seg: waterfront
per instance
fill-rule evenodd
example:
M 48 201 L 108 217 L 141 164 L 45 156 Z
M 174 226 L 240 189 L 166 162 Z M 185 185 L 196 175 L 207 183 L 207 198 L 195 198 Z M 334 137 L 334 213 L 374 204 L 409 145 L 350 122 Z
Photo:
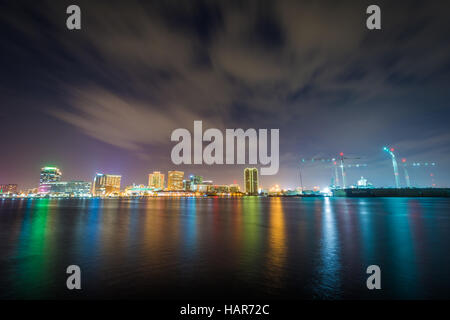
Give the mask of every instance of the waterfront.
M 450 198 L 261 198 L 255 197 L 233 198 L 210 198 L 89 199 L 48 199 L 0 200 L 0 299 L 141 298 L 177 299 L 214 298 L 334 299 L 409 299 L 450 298 L 450 256 Z M 72 264 L 80 265 L 82 272 L 82 291 L 70 291 L 66 289 L 66 267 Z M 369 291 L 366 287 L 366 267 L 372 264 L 380 265 L 382 273 L 382 291 Z

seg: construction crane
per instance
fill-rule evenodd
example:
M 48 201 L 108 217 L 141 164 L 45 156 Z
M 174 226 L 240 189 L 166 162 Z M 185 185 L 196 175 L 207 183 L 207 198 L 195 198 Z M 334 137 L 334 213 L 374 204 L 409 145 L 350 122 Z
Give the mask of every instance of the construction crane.
M 301 162 L 304 163 L 309 162 L 313 163 L 316 162 L 320 162 L 324 163 L 329 162 L 333 162 L 335 178 L 335 185 L 339 185 L 339 178 L 337 168 L 337 163 L 335 158 L 320 158 L 314 157 L 316 158 L 307 158 L 309 159 L 302 158 Z M 300 174 L 300 179 L 301 177 L 301 172 Z M 301 182 L 302 184 L 302 181 Z
M 360 157 L 346 157 L 343 152 L 340 152 L 339 156 L 340 158 L 340 164 L 342 176 L 342 188 L 345 189 L 346 187 L 346 174 L 344 168 L 345 167 L 344 163 L 344 159 L 347 160 L 351 160 L 360 159 Z
M 410 188 L 411 187 L 410 178 L 407 169 L 407 167 L 414 168 L 414 169 L 419 168 L 432 168 L 436 166 L 436 162 L 416 162 L 408 163 L 404 157 L 402 160 L 402 164 L 404 171 L 406 183 L 407 187 Z M 431 179 L 431 186 L 434 187 L 436 186 L 434 182 L 434 173 L 430 173 Z
M 393 148 L 383 147 L 383 151 L 387 152 L 391 157 L 393 166 L 395 182 L 396 188 L 399 188 L 399 179 L 398 166 L 396 158 L 394 153 L 395 149 Z
M 334 185 L 336 186 L 340 186 L 340 184 L 338 172 L 338 168 L 336 160 L 333 157 L 333 164 L 335 176 L 335 181 Z
M 406 159 L 404 158 L 402 158 L 402 164 L 404 171 L 406 186 L 407 188 L 411 188 L 410 178 L 407 170 Z
M 340 186 L 339 182 L 338 167 L 342 170 L 342 168 L 360 168 L 367 167 L 368 165 L 364 163 L 343 164 L 343 163 L 338 165 L 337 160 L 336 162 L 334 158 L 333 160 L 333 165 L 335 177 L 335 184 L 336 186 Z M 346 174 L 345 170 L 344 169 L 344 174 Z M 347 181 L 343 179 L 343 183 L 345 181 Z

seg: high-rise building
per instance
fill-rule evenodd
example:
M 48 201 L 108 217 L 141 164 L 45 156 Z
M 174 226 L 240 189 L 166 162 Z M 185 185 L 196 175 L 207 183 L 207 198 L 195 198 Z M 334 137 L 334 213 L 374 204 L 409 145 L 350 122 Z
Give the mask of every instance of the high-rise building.
M 190 175 L 190 178 L 191 184 L 202 184 L 203 180 L 203 177 L 202 176 L 194 175 Z
M 93 196 L 108 196 L 120 193 L 121 175 L 117 175 L 103 174 L 97 173 L 97 174 L 94 180 L 93 189 Z
M 183 191 L 193 191 L 191 185 L 191 181 L 189 180 L 183 180 Z
M 62 174 L 60 170 L 56 167 L 52 167 L 46 166 L 48 167 L 41 168 L 40 175 L 40 185 L 46 184 L 54 182 L 59 182 L 61 179 Z
M 249 195 L 257 195 L 258 193 L 258 172 L 257 168 L 245 168 L 244 173 L 244 177 L 245 193 Z
M 202 176 L 194 175 L 190 175 L 189 178 L 189 180 L 183 180 L 183 190 L 186 191 L 194 191 L 196 185 L 199 185 L 203 183 L 203 178 Z
M 60 182 L 62 174 L 59 168 L 50 166 L 46 166 L 46 167 L 41 168 L 40 175 L 40 182 L 39 184 L 38 193 L 43 194 L 48 194 L 51 190 L 51 185 L 55 183 Z
M 168 190 L 183 190 L 183 184 L 184 172 L 180 171 L 169 171 L 168 174 Z
M 148 184 L 151 188 L 158 189 L 164 189 L 164 174 L 158 171 L 155 171 L 151 174 L 149 174 L 149 180 Z
M 1 185 L 0 186 L 0 194 L 17 194 L 18 190 L 18 185 L 16 184 L 3 184 Z

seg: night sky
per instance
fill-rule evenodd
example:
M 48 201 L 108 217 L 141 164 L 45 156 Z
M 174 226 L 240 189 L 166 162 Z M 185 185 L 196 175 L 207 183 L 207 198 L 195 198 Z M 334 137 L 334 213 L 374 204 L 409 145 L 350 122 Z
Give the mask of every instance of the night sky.
M 0 9 L 0 122 L 1 130 L 0 183 L 17 183 L 21 189 L 38 186 L 40 168 L 45 165 L 56 165 L 63 171 L 63 180 L 91 180 L 96 172 L 123 174 L 123 186 L 134 183 L 147 183 L 147 174 L 155 170 L 182 169 L 187 174 L 196 173 L 220 183 L 242 183 L 244 166 L 176 166 L 171 163 L 170 152 L 175 143 L 170 141 L 170 133 L 177 128 L 192 129 L 194 120 L 203 120 L 204 128 L 280 128 L 280 170 L 278 175 L 261 177 L 263 187 L 278 183 L 286 187 L 299 187 L 298 164 L 301 158 L 334 157 L 342 151 L 348 156 L 362 158 L 352 162 L 368 164 L 367 169 L 348 169 L 348 182 L 354 184 L 361 174 L 377 186 L 394 185 L 389 156 L 381 151 L 384 144 L 394 147 L 399 157 L 411 162 L 437 162 L 436 169 L 410 169 L 413 185 L 430 185 L 432 172 L 437 186 L 450 186 L 450 40 L 449 8 L 445 1 L 103 1 L 9 1 Z M 332 169 L 324 165 L 307 165 L 302 170 L 305 186 L 324 186 L 330 183 Z M 382 9 L 382 31 L 366 30 L 366 6 L 377 3 Z M 71 4 L 80 5 L 82 13 L 82 30 L 72 32 L 66 28 L 66 7 Z

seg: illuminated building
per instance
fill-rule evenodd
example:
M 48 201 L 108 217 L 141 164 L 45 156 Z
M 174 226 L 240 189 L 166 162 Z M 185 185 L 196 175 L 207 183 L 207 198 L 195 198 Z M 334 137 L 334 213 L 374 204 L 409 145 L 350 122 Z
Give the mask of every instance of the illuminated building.
M 94 179 L 93 192 L 93 196 L 105 196 L 118 195 L 120 192 L 121 175 L 102 174 L 98 173 Z
M 61 172 L 58 168 L 54 167 L 45 167 L 41 169 L 40 176 L 40 185 L 46 184 L 49 183 L 57 182 L 61 180 L 62 173 Z
M 244 173 L 244 177 L 245 193 L 249 195 L 257 195 L 258 193 L 258 172 L 257 168 L 245 168 Z
M 196 185 L 192 185 L 191 187 L 191 191 L 196 192 L 202 193 L 206 193 L 208 192 L 208 188 L 212 186 L 209 184 L 198 184 Z
M 194 186 L 199 185 L 203 183 L 203 178 L 202 176 L 194 175 L 190 175 L 189 178 L 189 180 L 183 180 L 183 190 L 187 191 L 191 191 L 196 187 Z
M 358 188 L 359 187 L 366 187 L 367 185 L 367 179 L 366 179 L 363 177 L 361 177 L 361 179 L 357 181 Z
M 17 184 L 3 184 L 1 185 L 0 186 L 0 194 L 17 194 L 18 192 L 18 188 Z
M 368 181 L 368 180 L 363 177 L 361 177 L 361 179 L 357 181 L 357 188 L 373 188 L 373 185 L 369 182 Z
M 26 193 L 29 194 L 37 194 L 38 192 L 38 188 L 31 188 L 33 189 L 28 189 Z
M 184 172 L 180 171 L 169 171 L 168 174 L 168 190 L 172 191 L 179 190 L 183 190 L 183 184 Z
M 230 191 L 230 189 L 228 185 L 210 185 L 208 186 L 207 187 L 207 193 L 229 193 Z
M 293 190 L 287 189 L 289 190 L 284 190 L 282 194 L 286 196 L 295 196 L 299 195 L 299 194 L 298 190 Z
M 186 191 L 191 191 L 191 181 L 189 180 L 183 180 L 183 190 Z
M 127 196 L 146 196 L 153 195 L 153 193 L 154 189 L 152 187 L 141 185 L 137 185 L 133 184 L 132 186 L 129 186 L 125 188 L 124 193 Z
M 202 184 L 203 180 L 203 177 L 201 176 L 195 175 L 191 175 L 190 178 L 190 182 L 193 184 Z
M 47 166 L 42 168 L 41 167 L 40 176 L 40 181 L 38 191 L 38 193 L 43 194 L 47 194 L 51 192 L 51 185 L 54 183 L 60 182 L 62 174 L 59 168 L 55 167 Z
M 198 184 L 192 184 L 190 185 L 191 191 L 203 193 L 207 193 L 210 188 L 213 184 L 213 181 L 209 180 L 202 180 L 202 183 Z
M 158 189 L 164 189 L 164 174 L 163 174 L 158 171 L 155 171 L 151 174 L 149 174 L 149 180 L 148 184 L 151 188 Z
M 91 182 L 79 181 L 68 181 L 67 184 L 66 189 L 66 193 L 76 197 L 83 196 L 90 196 L 91 194 L 92 184 Z
M 91 182 L 79 181 L 69 181 L 67 182 L 61 181 L 50 183 L 45 185 L 49 187 L 45 191 L 40 193 L 45 193 L 51 196 L 77 197 L 87 197 L 91 195 L 91 186 L 92 186 Z
M 273 195 L 277 196 L 278 195 L 282 195 L 283 192 L 282 191 L 280 187 L 278 186 L 280 185 L 276 185 L 270 188 L 268 193 L 269 195 Z

